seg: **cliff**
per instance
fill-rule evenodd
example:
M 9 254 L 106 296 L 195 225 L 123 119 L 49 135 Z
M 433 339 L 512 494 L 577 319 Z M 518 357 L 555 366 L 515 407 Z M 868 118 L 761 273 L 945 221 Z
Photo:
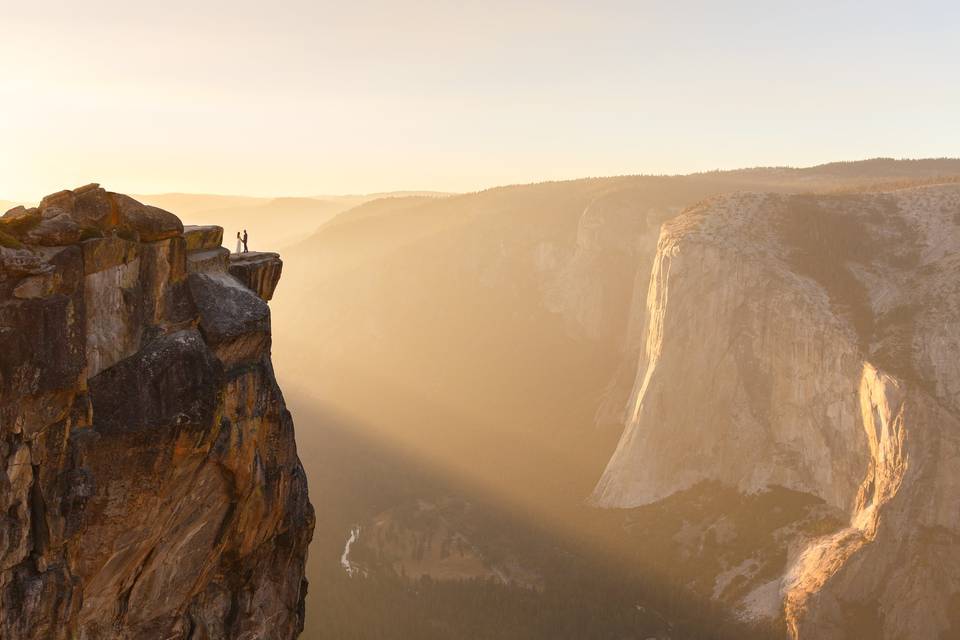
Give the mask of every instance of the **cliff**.
M 113 638 L 293 638 L 302 630 L 305 593 L 304 564 L 314 522 L 304 473 L 296 453 L 293 424 L 272 370 L 269 300 L 283 266 L 275 253 L 235 260 L 222 248 L 220 227 L 184 227 L 175 215 L 91 185 L 46 197 L 36 209 L 15 208 L 0 218 L 0 470 L 0 638 Z
M 737 580 L 735 603 L 747 617 L 782 617 L 794 639 L 954 637 L 960 630 L 956 607 L 960 594 L 960 402 L 958 275 L 960 271 L 960 187 L 954 184 L 859 195 L 788 195 L 743 193 L 712 199 L 663 224 L 642 320 L 646 335 L 624 433 L 594 493 L 594 503 L 612 508 L 648 505 L 706 483 L 717 482 L 749 495 L 779 487 L 814 496 L 846 525 L 816 534 L 798 522 L 777 532 L 777 561 L 755 557 L 738 567 L 718 566 L 714 594 L 722 598 L 730 581 Z M 748 532 L 728 529 L 722 541 L 727 547 L 746 544 Z
M 529 508 L 539 509 L 548 501 L 576 502 L 591 491 L 620 433 L 646 329 L 642 313 L 661 224 L 702 199 L 737 190 L 785 192 L 863 188 L 878 182 L 937 179 L 960 172 L 959 161 L 875 162 L 804 169 L 761 169 L 682 176 L 635 176 L 511 186 L 446 198 L 385 198 L 344 213 L 283 254 L 291 269 L 283 284 L 288 294 L 276 302 L 275 313 L 312 340 L 276 345 L 292 384 L 299 380 L 324 389 L 323 404 L 357 421 L 389 432 L 406 446 L 429 451 L 428 458 L 455 459 L 475 481 L 512 496 L 522 495 Z M 558 477 L 569 483 L 561 492 L 555 484 Z M 374 388 L 380 402 L 368 400 Z M 490 459 L 498 461 L 492 474 Z

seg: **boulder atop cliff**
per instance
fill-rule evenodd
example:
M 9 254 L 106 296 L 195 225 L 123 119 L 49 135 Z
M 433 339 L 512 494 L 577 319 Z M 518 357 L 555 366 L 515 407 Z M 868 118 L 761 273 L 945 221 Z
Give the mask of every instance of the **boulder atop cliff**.
M 188 225 L 184 227 L 184 234 L 186 241 L 186 246 L 188 251 L 207 249 L 207 250 L 220 248 L 223 240 L 223 228 L 215 225 Z
M 17 207 L 7 212 L 0 221 L 0 228 L 23 243 L 56 246 L 72 244 L 84 238 L 99 237 L 112 234 L 146 242 L 161 240 L 183 235 L 183 225 L 175 215 L 153 206 L 143 204 L 125 195 L 108 192 L 95 183 L 73 190 L 61 191 L 43 198 L 38 207 L 32 208 Z
M 49 195 L 36 207 L 11 209 L 0 220 L 0 471 L 0 541 L 0 637 L 5 639 L 210 638 L 293 639 L 302 629 L 305 591 L 304 564 L 314 522 L 304 474 L 297 456 L 291 417 L 275 380 L 270 355 L 270 310 L 261 296 L 275 287 L 280 274 L 278 255 L 249 269 L 251 288 L 227 272 L 228 262 L 220 227 L 185 228 L 176 215 L 93 185 Z

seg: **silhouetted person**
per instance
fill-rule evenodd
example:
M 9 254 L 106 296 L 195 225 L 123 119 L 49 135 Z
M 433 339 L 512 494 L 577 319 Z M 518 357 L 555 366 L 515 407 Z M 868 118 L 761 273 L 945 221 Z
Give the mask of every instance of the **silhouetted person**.
M 247 247 L 248 239 L 248 235 L 246 229 L 244 229 L 242 239 L 243 247 L 243 251 L 244 253 L 248 252 L 248 245 Z
M 241 253 L 242 245 L 241 233 L 237 231 L 236 249 L 235 253 L 239 254 Z

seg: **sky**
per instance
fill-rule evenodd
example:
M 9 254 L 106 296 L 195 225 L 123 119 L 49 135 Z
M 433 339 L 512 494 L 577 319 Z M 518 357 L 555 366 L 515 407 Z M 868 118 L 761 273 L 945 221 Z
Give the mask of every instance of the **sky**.
M 461 2 L 170 0 L 160 3 L 101 0 L 80 2 L 0 0 L 0 198 L 31 202 L 49 192 L 94 181 L 127 193 L 196 192 L 270 196 L 373 192 L 404 189 L 470 191 L 497 185 L 602 175 L 673 173 L 748 166 L 803 165 L 880 156 L 935 157 L 960 155 L 960 82 L 960 2 L 745 1 L 593 2 Z

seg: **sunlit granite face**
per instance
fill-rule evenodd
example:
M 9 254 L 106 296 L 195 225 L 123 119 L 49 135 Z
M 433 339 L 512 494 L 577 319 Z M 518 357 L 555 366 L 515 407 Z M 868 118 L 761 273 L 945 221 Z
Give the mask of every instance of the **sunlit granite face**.
M 704 481 L 718 481 L 751 494 L 777 485 L 817 496 L 849 520 L 849 526 L 822 537 L 785 539 L 786 564 L 780 577 L 759 576 L 739 607 L 753 616 L 784 617 L 793 638 L 862 638 L 865 630 L 876 630 L 877 638 L 944 637 L 957 632 L 956 604 L 960 578 L 960 346 L 960 186 L 949 185 L 870 194 L 827 196 L 739 194 L 714 199 L 663 225 L 644 312 L 646 343 L 628 412 L 629 423 L 592 499 L 602 507 L 629 507 L 652 503 Z
M 251 265 L 245 283 L 232 276 L 220 227 L 184 227 L 175 215 L 93 185 L 48 196 L 37 209 L 16 208 L 0 219 L 0 468 L 0 502 L 6 516 L 0 523 L 0 638 L 294 638 L 303 627 L 304 564 L 314 522 L 305 477 L 296 452 L 292 421 L 274 377 L 270 356 L 270 314 L 266 303 L 280 275 L 278 256 Z

